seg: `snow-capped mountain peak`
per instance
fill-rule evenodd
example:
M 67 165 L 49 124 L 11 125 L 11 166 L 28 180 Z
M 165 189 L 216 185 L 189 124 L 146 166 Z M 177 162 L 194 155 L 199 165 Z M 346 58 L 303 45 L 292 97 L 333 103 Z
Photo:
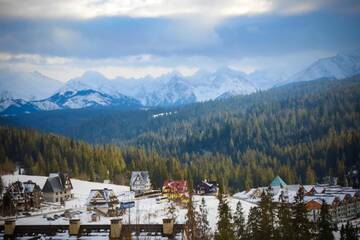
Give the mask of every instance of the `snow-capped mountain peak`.
M 360 49 L 351 53 L 344 53 L 338 54 L 334 56 L 317 60 L 304 70 L 298 73 L 293 76 L 287 81 L 284 83 L 291 82 L 302 81 L 306 81 L 313 80 L 321 78 L 331 78 L 340 79 L 352 76 L 360 73 Z

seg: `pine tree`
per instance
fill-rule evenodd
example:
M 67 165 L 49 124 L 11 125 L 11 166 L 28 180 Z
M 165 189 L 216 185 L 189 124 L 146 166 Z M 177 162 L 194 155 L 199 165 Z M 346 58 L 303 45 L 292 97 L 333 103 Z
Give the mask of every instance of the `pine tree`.
M 318 239 L 321 240 L 333 240 L 334 238 L 331 227 L 331 217 L 329 212 L 329 208 L 325 201 L 323 201 L 322 204 L 320 214 L 320 218 L 318 224 L 319 233 L 318 234 Z
M 208 216 L 208 212 L 204 198 L 202 198 L 201 203 L 199 209 L 200 209 L 199 220 L 199 225 L 200 239 L 203 240 L 210 240 L 211 238 L 209 222 L 207 216 Z
M 199 230 L 199 225 L 198 221 L 199 217 L 197 212 L 194 206 L 193 200 L 192 189 L 192 185 L 189 185 L 190 188 L 189 191 L 190 194 L 188 203 L 187 204 L 186 226 L 187 235 L 190 240 L 195 240 L 200 239 L 199 236 L 200 235 Z
M 342 224 L 340 231 L 340 240 L 346 240 L 346 233 L 345 226 Z
M 309 220 L 307 216 L 307 211 L 304 200 L 304 195 L 305 195 L 303 187 L 300 187 L 296 196 L 295 197 L 295 203 L 293 207 L 293 227 L 295 239 L 307 240 L 311 240 L 312 238 L 312 229 L 313 227 Z
M 218 216 L 217 231 L 215 235 L 215 240 L 235 240 L 234 229 L 233 230 L 232 218 L 229 206 L 226 199 L 224 199 L 223 191 L 221 187 L 218 196 L 219 203 L 218 208 Z
M 278 218 L 278 223 L 277 221 L 278 226 L 277 231 L 278 231 L 279 239 L 295 240 L 294 239 L 294 235 L 292 223 L 291 208 L 290 210 L 289 204 L 287 200 L 287 197 L 283 191 L 280 195 L 280 204 L 277 210 L 278 212 L 277 216 Z
M 0 195 L 1 197 L 4 189 L 4 184 L 2 179 L 2 175 L 0 175 Z
M 260 226 L 259 221 L 261 213 L 259 207 L 252 207 L 249 212 L 248 219 L 246 226 L 245 237 L 246 240 L 262 240 L 260 234 Z
M 259 233 L 261 238 L 265 239 L 274 239 L 275 237 L 275 213 L 274 204 L 272 200 L 272 188 L 270 187 L 265 191 L 263 191 L 259 204 L 260 214 L 260 220 L 259 218 L 260 226 Z
M 236 211 L 234 215 L 234 223 L 235 233 L 236 239 L 245 239 L 245 220 L 243 210 L 241 203 L 239 200 L 236 206 Z
M 356 234 L 356 230 L 354 228 L 351 223 L 347 222 L 346 226 L 345 227 L 345 236 L 344 240 L 356 240 L 357 238 Z
M 25 169 L 29 169 L 28 170 L 27 174 L 30 175 L 35 173 L 32 170 L 34 166 L 34 161 L 32 157 L 33 156 L 31 156 L 27 154 L 26 154 L 24 158 Z

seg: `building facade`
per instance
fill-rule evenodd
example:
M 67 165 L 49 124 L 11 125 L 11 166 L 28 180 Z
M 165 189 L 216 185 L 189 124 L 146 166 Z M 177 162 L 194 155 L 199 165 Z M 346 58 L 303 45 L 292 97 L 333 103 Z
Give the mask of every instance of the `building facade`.
M 72 190 L 73 188 L 70 178 L 67 174 L 61 173 L 56 173 L 54 174 L 50 174 L 46 181 L 42 190 L 44 198 L 45 201 L 49 202 L 62 203 L 67 200 L 73 198 Z
M 87 209 L 88 211 L 95 210 L 102 214 L 102 215 L 111 217 L 113 216 L 117 216 L 119 212 L 119 200 L 112 189 L 109 189 L 105 188 L 103 189 L 92 189 L 87 200 L 87 205 L 86 203 Z
M 305 194 L 304 198 L 308 212 L 309 219 L 313 221 L 317 220 L 319 216 L 322 204 L 327 204 L 329 207 L 329 211 L 333 222 L 336 223 L 341 222 L 360 217 L 360 189 L 349 187 L 343 187 L 336 185 L 325 184 L 307 185 L 287 185 L 281 178 L 277 177 L 271 182 L 271 189 L 273 196 L 273 201 L 279 203 L 283 203 L 284 201 L 289 204 L 294 203 L 294 199 L 300 187 L 304 189 Z M 261 194 L 270 187 L 260 187 L 246 190 L 235 194 L 234 197 L 240 199 L 257 204 L 260 200 Z
M 148 171 L 133 171 L 131 175 L 130 184 L 130 190 L 135 192 L 137 195 L 145 193 L 151 190 L 151 183 Z
M 164 182 L 162 189 L 162 194 L 168 198 L 169 199 L 182 202 L 187 202 L 189 196 L 188 189 L 187 181 L 179 180 L 175 181 L 171 180 L 172 181 L 168 181 Z
M 8 200 L 12 202 L 4 205 L 1 207 L 3 208 L 7 208 L 7 205 L 14 208 L 14 211 L 10 211 L 11 213 L 16 212 L 29 211 L 35 209 L 39 209 L 43 200 L 43 196 L 40 187 L 35 183 L 29 180 L 25 182 L 17 181 L 9 185 L 6 189 L 6 193 Z M 7 212 L 5 209 L 3 212 Z

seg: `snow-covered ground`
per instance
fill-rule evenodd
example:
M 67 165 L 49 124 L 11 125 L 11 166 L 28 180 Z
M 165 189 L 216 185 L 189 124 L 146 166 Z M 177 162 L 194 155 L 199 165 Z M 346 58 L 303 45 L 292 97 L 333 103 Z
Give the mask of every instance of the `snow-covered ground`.
M 46 209 L 38 212 L 36 216 L 25 217 L 16 219 L 16 223 L 19 225 L 46 224 L 68 224 L 69 219 L 63 218 L 59 218 L 50 222 L 42 215 L 46 214 L 47 217 L 51 217 L 55 214 L 59 215 L 64 212 L 65 209 L 71 209 L 79 214 L 75 215 L 80 219 L 83 224 L 91 224 L 91 212 L 86 211 L 85 205 L 91 189 L 99 189 L 106 188 L 113 189 L 116 195 L 120 196 L 129 191 L 129 187 L 120 185 L 99 183 L 72 179 L 74 199 L 66 202 L 65 207 L 56 206 L 51 209 Z M 157 203 L 156 198 L 147 198 L 143 199 L 135 199 L 135 207 L 130 210 L 131 223 L 148 224 L 162 223 L 162 219 L 168 217 L 167 210 L 169 206 L 168 202 Z M 200 205 L 202 197 L 205 200 L 208 211 L 208 220 L 213 231 L 215 230 L 217 221 L 217 215 L 218 201 L 216 197 L 212 196 L 194 196 L 194 201 L 197 207 Z M 17 180 L 22 181 L 31 180 L 35 182 L 42 188 L 46 181 L 47 177 L 41 176 L 17 175 L 6 175 L 2 177 L 5 186 Z M 246 217 L 253 204 L 230 197 L 228 197 L 229 205 L 234 212 L 238 201 L 241 201 L 244 211 Z M 185 219 L 186 211 L 183 207 L 177 206 L 177 216 L 176 223 L 184 223 Z M 94 222 L 94 224 L 110 224 L 111 217 L 102 217 L 101 215 L 100 222 Z M 124 223 L 128 223 L 129 219 L 129 213 L 128 210 L 122 218 Z M 52 211 L 53 213 L 45 214 Z M 34 215 L 37 213 L 31 213 Z

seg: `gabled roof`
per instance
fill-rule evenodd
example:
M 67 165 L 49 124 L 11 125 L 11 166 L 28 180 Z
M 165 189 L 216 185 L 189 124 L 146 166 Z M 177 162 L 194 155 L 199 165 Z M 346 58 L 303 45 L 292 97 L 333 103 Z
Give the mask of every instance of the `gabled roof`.
M 61 192 L 66 190 L 73 189 L 69 176 L 67 174 L 59 173 L 50 173 L 50 174 L 42 190 L 44 192 Z
M 46 182 L 42 190 L 44 192 L 61 192 L 65 190 L 64 186 L 62 185 L 60 177 L 49 177 L 46 181 Z
M 35 183 L 30 180 L 29 181 L 23 182 L 17 181 L 11 184 L 7 189 L 9 191 L 13 193 L 32 193 L 36 191 L 41 191 L 39 186 Z
M 169 189 L 176 192 L 183 193 L 187 192 L 187 181 L 177 180 L 179 181 L 166 181 L 163 186 L 163 189 Z
M 113 202 L 113 201 L 117 202 L 119 201 L 115 194 L 113 190 L 111 189 L 103 188 L 105 189 L 92 189 L 90 192 L 89 196 L 87 200 L 87 204 L 90 204 L 93 199 L 100 199 L 106 202 Z
M 133 171 L 131 177 L 130 183 L 131 185 L 135 182 L 134 181 L 140 178 L 140 181 L 143 183 L 141 184 L 146 184 L 150 183 L 150 179 L 148 171 Z
M 278 186 L 283 186 L 283 187 L 287 185 L 279 176 L 276 176 L 272 181 L 270 185 L 273 187 Z

